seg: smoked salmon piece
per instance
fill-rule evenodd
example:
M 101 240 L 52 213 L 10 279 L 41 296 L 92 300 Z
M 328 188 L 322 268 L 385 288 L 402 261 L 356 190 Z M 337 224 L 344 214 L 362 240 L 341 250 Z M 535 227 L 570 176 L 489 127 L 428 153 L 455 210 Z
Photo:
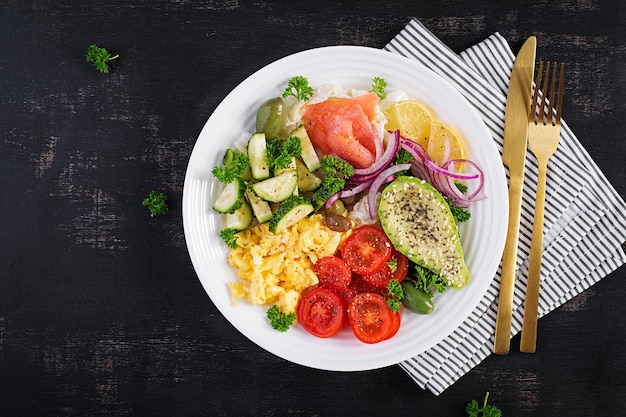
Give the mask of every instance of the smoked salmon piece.
M 302 119 L 306 130 L 315 148 L 325 155 L 334 155 L 346 160 L 357 168 L 366 168 L 373 164 L 376 158 L 376 149 L 377 133 L 372 123 L 376 115 L 376 109 L 378 105 L 378 96 L 374 93 L 368 93 L 360 96 L 349 98 L 330 98 L 325 101 L 305 106 Z

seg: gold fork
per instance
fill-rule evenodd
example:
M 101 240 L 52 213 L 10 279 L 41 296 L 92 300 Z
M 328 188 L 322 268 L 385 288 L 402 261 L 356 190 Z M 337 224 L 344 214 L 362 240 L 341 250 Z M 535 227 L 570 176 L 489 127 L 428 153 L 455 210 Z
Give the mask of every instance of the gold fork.
M 546 99 L 550 77 L 550 62 L 546 63 L 545 77 L 542 88 L 543 92 L 537 113 L 538 94 L 543 72 L 543 61 L 541 61 L 537 72 L 536 81 L 529 113 L 529 127 L 528 134 L 529 148 L 536 158 L 538 163 L 538 179 L 530 255 L 529 267 L 521 337 L 520 352 L 534 353 L 536 348 L 539 294 L 543 236 L 544 208 L 546 188 L 546 176 L 548 160 L 554 153 L 558 147 L 560 132 L 564 74 L 564 63 L 560 64 L 560 73 L 555 114 L 553 109 L 557 71 L 557 62 L 553 65 L 548 104 Z

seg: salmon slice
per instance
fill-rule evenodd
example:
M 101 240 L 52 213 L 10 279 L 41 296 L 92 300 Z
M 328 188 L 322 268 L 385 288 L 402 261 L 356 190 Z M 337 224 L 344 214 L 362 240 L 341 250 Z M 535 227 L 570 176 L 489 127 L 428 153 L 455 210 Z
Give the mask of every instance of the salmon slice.
M 376 114 L 376 110 L 378 103 L 378 96 L 374 93 L 368 93 L 364 95 L 350 98 L 331 98 L 325 101 L 305 106 L 303 114 L 304 126 L 315 147 L 324 155 L 334 155 L 344 159 L 358 168 L 366 168 L 373 164 L 375 160 L 377 133 L 372 123 Z

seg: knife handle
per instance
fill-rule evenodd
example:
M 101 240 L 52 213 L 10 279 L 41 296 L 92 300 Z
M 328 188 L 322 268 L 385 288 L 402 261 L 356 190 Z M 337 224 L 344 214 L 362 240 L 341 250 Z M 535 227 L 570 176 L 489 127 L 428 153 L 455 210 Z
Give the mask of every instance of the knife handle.
M 500 283 L 499 298 L 496 323 L 494 346 L 494 353 L 504 355 L 509 353 L 510 345 L 512 313 L 517 255 L 521 210 L 523 179 L 523 173 L 519 177 L 510 179 L 509 190 L 509 214 L 507 234 L 502 261 L 502 270 Z

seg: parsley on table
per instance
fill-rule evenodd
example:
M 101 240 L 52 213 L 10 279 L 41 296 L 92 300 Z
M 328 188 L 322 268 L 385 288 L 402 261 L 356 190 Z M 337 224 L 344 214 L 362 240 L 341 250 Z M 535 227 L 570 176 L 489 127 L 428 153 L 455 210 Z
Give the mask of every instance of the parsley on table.
M 372 85 L 372 89 L 368 91 L 376 93 L 381 100 L 383 100 L 384 99 L 386 95 L 386 91 L 387 83 L 385 79 L 377 76 L 373 78 Z
M 296 136 L 291 136 L 285 140 L 277 139 L 272 139 L 267 141 L 267 144 L 265 156 L 265 161 L 273 171 L 285 169 L 289 167 L 293 158 L 302 154 L 302 147 L 300 139 Z
M 149 210 L 152 218 L 153 217 L 160 215 L 166 214 L 169 210 L 167 203 L 168 198 L 166 194 L 160 191 L 156 190 L 152 190 L 146 198 L 142 202 L 142 206 L 147 206 Z
M 279 310 L 278 305 L 272 305 L 267 311 L 267 317 L 270 321 L 270 324 L 272 328 L 281 332 L 287 331 L 294 322 L 296 318 L 296 316 L 294 312 L 285 313 Z
M 107 49 L 99 47 L 93 44 L 88 47 L 86 55 L 86 61 L 91 62 L 96 69 L 102 73 L 109 73 L 109 62 L 118 58 L 119 54 L 112 56 Z
M 307 101 L 312 97 L 313 93 L 313 89 L 309 85 L 308 79 L 303 76 L 294 76 L 288 81 L 288 85 L 282 95 L 283 98 L 287 98 L 288 96 L 292 96 L 296 97 L 299 101 Z
M 489 405 L 487 403 L 489 392 L 486 392 L 484 399 L 482 408 L 479 408 L 479 405 L 477 401 L 473 400 L 467 405 L 466 410 L 468 417 L 501 417 L 502 413 L 500 409 L 495 406 Z

